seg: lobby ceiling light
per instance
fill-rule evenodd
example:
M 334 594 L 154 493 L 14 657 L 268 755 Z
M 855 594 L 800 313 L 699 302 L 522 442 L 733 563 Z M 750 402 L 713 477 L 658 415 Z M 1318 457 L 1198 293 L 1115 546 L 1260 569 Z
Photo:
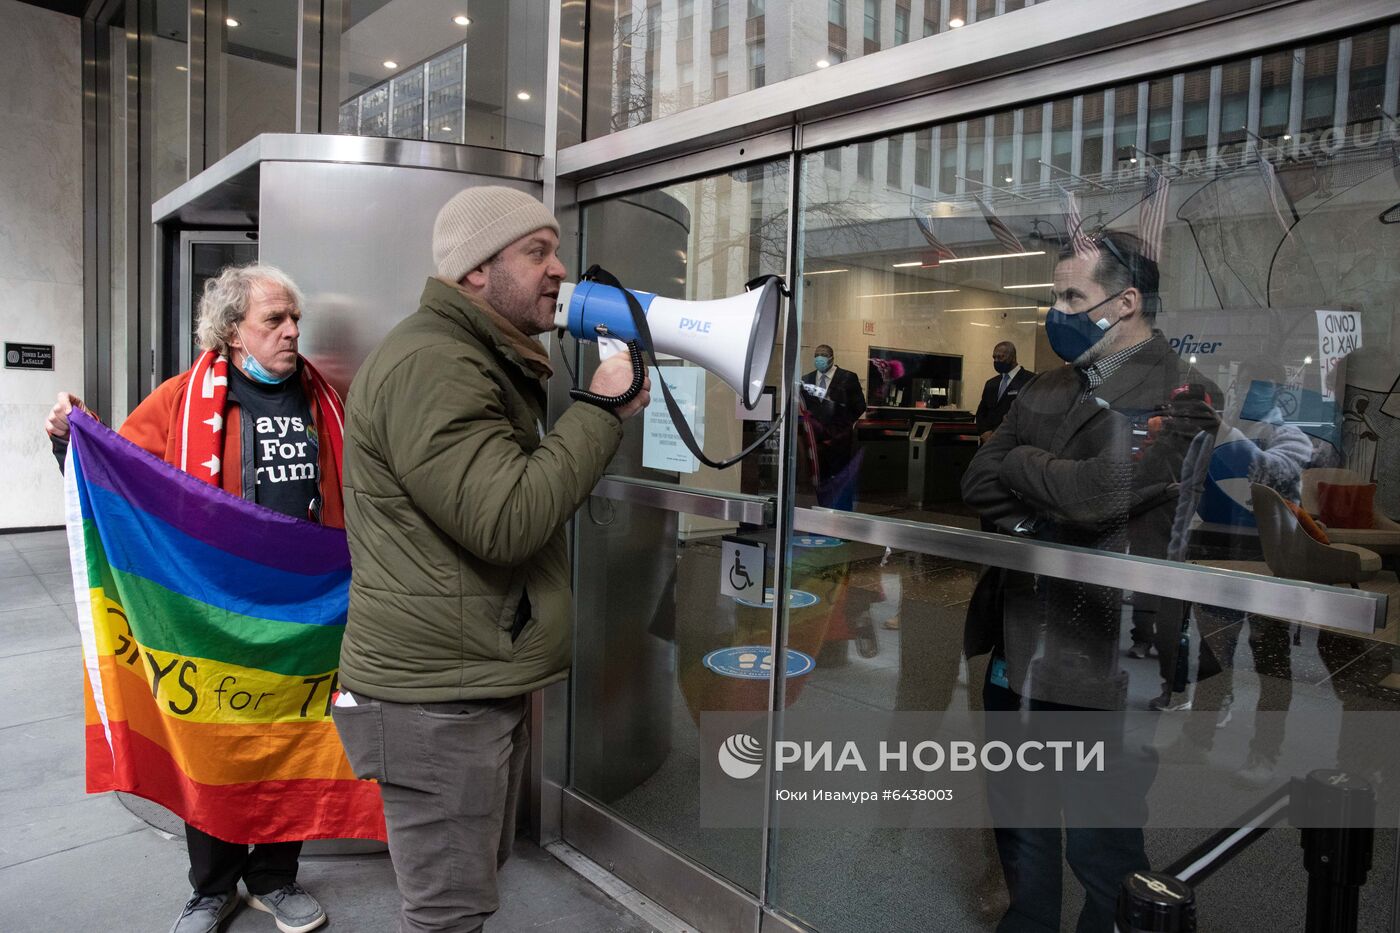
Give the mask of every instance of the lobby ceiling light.
M 917 261 L 896 263 L 891 266 L 893 268 L 921 267 L 923 264 L 922 260 L 915 260 Z
M 949 20 L 949 27 L 953 29 L 961 28 L 966 22 L 960 17 L 955 16 Z
M 188 70 L 187 66 L 183 65 L 176 65 L 174 70 L 181 72 L 187 72 Z
M 397 69 L 399 66 L 397 62 L 393 60 L 385 60 L 382 64 L 386 69 L 393 70 Z
M 470 17 L 460 14 L 453 17 L 453 22 L 457 25 L 463 27 L 469 26 L 471 22 Z
M 831 63 L 828 59 L 818 59 L 815 64 L 817 68 L 822 69 L 830 67 Z
M 1002 259 L 1015 258 L 1046 255 L 1044 250 L 1032 251 L 986 255 L 982 256 L 963 257 L 943 259 L 938 262 L 939 266 L 950 264 Z
M 839 269 L 829 269 L 809 271 L 805 271 L 801 274 L 804 276 L 809 276 L 831 274 L 844 273 L 849 271 L 849 269 L 841 268 Z
M 225 21 L 227 28 L 237 28 L 241 25 L 240 21 L 232 17 L 227 17 Z
M 528 91 L 523 90 L 518 92 L 516 96 L 518 100 L 523 101 L 528 101 L 532 98 Z
M 947 312 L 969 312 L 992 311 L 1033 310 L 1037 310 L 1041 306 L 1033 305 L 1028 306 L 981 307 L 969 308 L 955 308 L 943 309 Z
M 1053 282 L 1046 283 L 1034 283 L 1010 285 L 1003 286 L 1004 289 L 1020 289 L 1043 288 L 1047 288 L 1055 286 Z
M 866 299 L 923 295 L 948 294 L 960 291 L 959 289 L 944 289 L 942 290 L 907 291 L 884 293 L 877 293 L 858 295 L 857 298 Z

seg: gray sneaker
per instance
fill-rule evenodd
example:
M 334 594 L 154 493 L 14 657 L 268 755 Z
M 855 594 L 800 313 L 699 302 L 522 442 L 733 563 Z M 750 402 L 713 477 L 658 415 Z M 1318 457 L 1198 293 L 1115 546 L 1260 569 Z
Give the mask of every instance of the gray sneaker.
M 234 891 L 218 895 L 204 896 L 194 892 L 172 927 L 169 933 L 214 933 L 236 908 L 239 903 Z
M 304 933 L 317 928 L 326 922 L 327 917 L 319 902 L 300 885 L 294 882 L 269 893 L 261 894 L 248 893 L 245 897 L 249 905 L 256 909 L 272 914 L 278 929 L 283 933 Z

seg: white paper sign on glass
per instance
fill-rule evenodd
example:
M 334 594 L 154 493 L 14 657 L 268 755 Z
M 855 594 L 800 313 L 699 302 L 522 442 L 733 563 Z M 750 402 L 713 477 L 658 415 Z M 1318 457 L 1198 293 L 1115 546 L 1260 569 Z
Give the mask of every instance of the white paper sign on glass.
M 687 366 L 669 366 L 650 369 L 652 402 L 645 411 L 643 451 L 643 467 L 685 473 L 697 472 L 700 462 L 685 446 L 671 421 L 670 415 L 662 397 L 660 381 L 664 377 L 699 446 L 704 449 L 704 369 Z
M 1336 385 L 1338 365 L 1350 354 L 1362 347 L 1362 325 L 1360 312 L 1354 311 L 1330 310 L 1316 310 L 1319 359 L 1318 360 L 1321 371 L 1321 391 L 1324 399 L 1332 400 L 1339 394 L 1338 389 L 1345 389 Z

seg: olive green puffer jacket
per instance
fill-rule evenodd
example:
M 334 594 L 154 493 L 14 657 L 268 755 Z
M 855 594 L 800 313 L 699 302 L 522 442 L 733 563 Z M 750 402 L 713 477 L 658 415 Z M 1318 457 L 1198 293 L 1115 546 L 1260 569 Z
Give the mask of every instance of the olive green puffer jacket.
M 543 430 L 545 389 L 501 331 L 455 287 L 430 278 L 418 311 L 395 326 L 358 372 L 348 395 L 344 461 L 346 527 L 353 564 L 349 614 L 341 655 L 340 682 L 349 689 L 378 699 L 413 703 L 516 696 L 563 678 L 570 663 L 570 567 L 563 525 L 586 499 L 618 447 L 623 432 L 616 416 L 591 404 L 572 404 L 548 433 Z M 513 641 L 511 629 L 524 593 L 531 609 L 529 620 Z

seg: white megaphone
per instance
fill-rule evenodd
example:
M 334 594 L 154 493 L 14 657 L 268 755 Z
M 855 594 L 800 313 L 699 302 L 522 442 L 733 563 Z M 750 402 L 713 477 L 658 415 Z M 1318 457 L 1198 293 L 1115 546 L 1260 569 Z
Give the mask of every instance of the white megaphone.
M 754 409 L 762 395 L 777 330 L 781 281 L 771 276 L 756 281 L 750 290 L 725 299 L 702 301 L 672 299 L 629 289 L 644 314 L 652 345 L 648 349 L 696 363 L 722 380 L 739 395 L 747 409 Z M 610 341 L 633 341 L 641 338 L 623 289 L 591 280 L 560 285 L 556 308 L 555 327 L 568 330 L 576 339 L 598 341 L 604 358 L 623 347 Z

